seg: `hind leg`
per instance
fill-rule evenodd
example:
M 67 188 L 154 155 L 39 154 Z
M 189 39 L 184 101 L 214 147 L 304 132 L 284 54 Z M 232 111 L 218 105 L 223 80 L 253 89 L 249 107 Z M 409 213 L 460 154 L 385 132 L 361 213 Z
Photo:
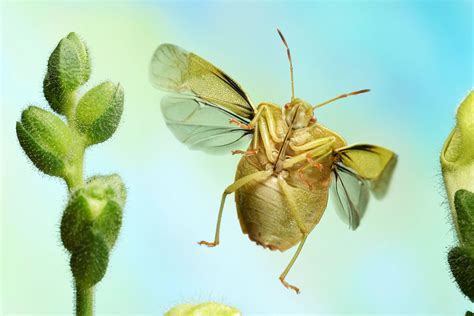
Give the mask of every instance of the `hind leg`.
M 236 191 L 243 186 L 249 182 L 254 180 L 256 181 L 263 180 L 267 178 L 272 174 L 271 170 L 267 171 L 260 171 L 246 176 L 239 179 L 225 189 L 222 195 L 221 201 L 216 228 L 214 242 L 200 241 L 199 244 L 202 245 L 206 245 L 209 247 L 213 247 L 219 245 L 219 237 L 221 220 L 226 197 L 230 194 Z
M 300 253 L 307 238 L 308 234 L 304 233 L 301 241 L 294 255 L 285 269 L 279 277 L 280 281 L 286 288 L 293 289 L 298 295 L 300 292 L 299 288 L 286 282 L 285 279 L 286 277 L 293 265 Z
M 298 294 L 300 293 L 299 288 L 286 282 L 286 277 L 299 255 L 303 247 L 309 233 L 304 224 L 298 213 L 296 203 L 291 194 L 289 190 L 289 186 L 283 178 L 277 178 L 283 193 L 288 202 L 291 215 L 295 221 L 301 232 L 303 236 L 297 249 L 294 255 L 285 269 L 282 273 L 279 278 L 282 284 L 287 288 L 292 289 Z

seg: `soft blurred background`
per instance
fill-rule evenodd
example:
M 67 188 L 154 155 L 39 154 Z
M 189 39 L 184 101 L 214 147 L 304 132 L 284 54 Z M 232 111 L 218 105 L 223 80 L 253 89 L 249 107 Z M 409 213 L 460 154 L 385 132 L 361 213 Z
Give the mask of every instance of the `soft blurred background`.
M 60 39 L 75 30 L 88 44 L 94 69 L 87 89 L 108 78 L 124 86 L 126 102 L 121 125 L 112 139 L 87 151 L 85 171 L 87 176 L 117 172 L 124 178 L 129 193 L 121 235 L 114 250 L 106 277 L 96 288 L 96 310 L 99 315 L 159 315 L 176 303 L 217 300 L 240 308 L 245 315 L 310 314 L 429 314 L 460 315 L 472 306 L 453 284 L 446 260 L 447 248 L 456 242 L 442 190 L 438 158 L 443 143 L 453 125 L 455 108 L 473 85 L 473 1 L 328 1 L 306 2 L 131 2 L 117 1 L 95 2 L 9 1 L 1 4 L 1 281 L 2 314 L 71 314 L 74 296 L 67 254 L 60 244 L 59 221 L 67 196 L 64 183 L 39 173 L 22 153 L 13 128 L 23 108 L 32 103 L 48 108 L 41 89 L 48 57 Z M 315 104 L 349 91 L 371 87 L 372 92 L 334 103 L 317 111 L 318 121 L 343 135 L 349 143 L 364 142 L 386 146 L 400 155 L 389 194 L 383 201 L 372 200 L 362 226 L 353 233 L 336 216 L 331 202 L 320 224 L 314 229 L 287 280 L 303 289 L 299 296 L 284 288 L 277 278 L 295 251 L 283 253 L 262 250 L 241 233 L 232 196 L 224 209 L 220 246 L 212 249 L 197 246 L 196 241 L 212 238 L 222 190 L 232 182 L 239 156 L 211 156 L 189 150 L 175 140 L 164 124 L 159 108 L 161 93 L 149 86 L 147 68 L 154 49 L 163 42 L 175 43 L 206 58 L 236 79 L 256 102 L 269 101 L 284 104 L 291 96 L 286 52 L 276 32 L 276 26 L 282 29 L 293 52 L 297 96 Z

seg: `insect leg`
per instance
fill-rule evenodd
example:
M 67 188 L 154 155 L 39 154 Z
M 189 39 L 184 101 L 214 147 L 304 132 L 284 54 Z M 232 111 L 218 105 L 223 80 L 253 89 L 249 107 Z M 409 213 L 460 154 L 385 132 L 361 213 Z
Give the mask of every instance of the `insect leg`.
M 264 110 L 264 106 L 259 106 L 255 115 L 251 121 L 248 125 L 253 128 L 257 126 L 258 124 L 259 119 L 262 114 Z
M 254 128 L 248 124 L 241 123 L 241 122 L 234 118 L 232 118 L 228 121 L 233 124 L 234 124 L 243 129 L 250 130 L 251 130 Z
M 230 194 L 234 192 L 249 182 L 253 180 L 263 180 L 267 178 L 272 174 L 272 170 L 266 171 L 260 171 L 243 177 L 239 179 L 225 189 L 222 195 L 221 201 L 216 228 L 214 242 L 200 241 L 199 244 L 202 245 L 206 245 L 210 247 L 218 246 L 219 242 L 219 237 L 221 220 L 226 197 Z
M 317 147 L 311 150 L 297 155 L 292 157 L 293 158 L 288 159 L 283 162 L 283 169 L 287 169 L 292 167 L 296 164 L 303 161 L 308 159 L 308 156 L 312 158 L 312 159 L 324 157 L 329 154 L 333 152 L 332 146 L 336 138 L 328 137 L 328 142 L 325 144 Z
M 262 103 L 259 107 L 254 117 L 250 123 L 247 125 L 251 128 L 250 129 L 254 128 L 255 130 L 258 126 L 260 117 L 265 117 L 270 135 L 274 142 L 282 142 L 284 138 L 277 135 L 276 121 L 270 109 L 271 105 L 264 103 Z
M 259 119 L 264 108 L 260 106 L 250 124 L 243 124 L 234 119 L 231 119 L 230 122 L 235 124 L 245 129 L 252 130 L 253 130 L 252 147 L 253 149 L 250 151 L 245 152 L 245 153 L 249 152 L 252 152 L 257 153 L 258 147 L 259 131 L 258 126 L 259 128 L 259 123 L 258 119 Z M 244 152 L 240 151 L 232 151 L 232 154 L 244 153 Z
M 267 158 L 269 162 L 273 163 L 276 161 L 276 157 L 272 155 L 277 152 L 278 152 L 275 147 L 273 143 L 267 127 L 266 119 L 262 117 L 259 121 L 259 128 L 261 137 L 265 151 Z
M 307 238 L 308 234 L 303 234 L 302 240 L 301 241 L 294 255 L 289 263 L 285 269 L 279 277 L 279 279 L 286 288 L 293 289 L 298 295 L 300 292 L 299 288 L 295 286 L 288 283 L 285 279 L 290 270 L 295 262 L 301 251 Z
M 303 236 L 297 249 L 295 253 L 289 263 L 285 269 L 279 277 L 279 279 L 286 288 L 293 289 L 298 295 L 300 291 L 299 288 L 286 282 L 285 279 L 290 270 L 298 257 L 302 249 L 308 235 L 309 234 L 306 228 L 297 211 L 297 207 L 292 195 L 289 191 L 289 186 L 284 179 L 278 177 L 278 181 L 285 197 L 288 202 L 290 211 L 292 216 L 296 222 Z
M 260 133 L 258 124 L 255 126 L 254 133 L 252 141 L 252 148 L 257 152 L 258 150 L 259 134 Z
M 245 150 L 247 151 L 239 150 L 233 150 L 231 151 L 232 155 L 241 154 L 245 156 L 251 156 L 256 154 L 257 152 L 257 150 Z
M 242 123 L 236 119 L 234 118 L 232 118 L 228 121 L 231 123 L 236 125 L 241 128 L 245 129 L 252 130 L 258 125 L 258 121 L 263 112 L 264 112 L 265 108 L 264 106 L 260 106 L 257 110 L 252 120 L 247 124 Z
M 256 114 L 248 126 L 254 129 L 253 146 L 253 151 L 258 151 L 258 145 L 259 137 L 261 137 L 268 161 L 275 163 L 275 157 L 273 157 L 273 153 L 277 151 L 273 143 L 276 142 L 281 142 L 283 139 L 277 136 L 276 125 L 273 115 L 269 109 L 269 105 L 262 104 L 259 108 Z
M 322 146 L 326 145 L 327 143 L 331 143 L 331 144 L 335 141 L 335 137 L 333 136 L 329 136 L 331 137 L 325 137 L 321 138 L 305 143 L 302 145 L 296 145 L 291 142 L 290 143 L 290 147 L 294 152 L 306 151 Z
M 314 160 L 310 153 L 306 154 L 306 159 L 309 163 L 302 166 L 302 167 L 297 170 L 297 173 L 303 182 L 304 181 L 308 186 L 310 190 L 312 188 L 312 184 L 305 175 L 304 172 L 308 167 L 314 167 L 321 171 L 323 167 L 323 165 L 317 162 L 323 159 L 332 153 L 332 151 L 328 151 L 326 154 L 319 156 L 315 159 Z
M 261 106 L 263 109 L 263 115 L 266 119 L 267 124 L 270 135 L 272 138 L 274 142 L 279 143 L 283 142 L 284 138 L 285 137 L 279 137 L 277 134 L 276 123 L 273 114 L 270 109 L 269 105 L 264 104 Z

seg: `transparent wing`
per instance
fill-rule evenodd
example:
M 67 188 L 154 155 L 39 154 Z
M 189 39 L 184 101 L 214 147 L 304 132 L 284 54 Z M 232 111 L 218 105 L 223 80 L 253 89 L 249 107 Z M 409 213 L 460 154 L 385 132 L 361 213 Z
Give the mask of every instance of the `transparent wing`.
M 192 96 L 204 101 L 218 106 L 243 118 L 252 119 L 255 112 L 255 108 L 246 94 L 238 84 L 222 71 L 197 55 L 172 44 L 162 44 L 156 50 L 151 61 L 149 71 L 150 81 L 155 87 L 163 90 Z
M 345 222 L 353 231 L 358 227 L 367 207 L 369 196 L 369 189 L 366 181 L 353 172 L 353 171 L 339 163 L 336 163 L 333 174 L 334 180 L 331 186 L 331 191 L 337 213 L 344 223 Z
M 196 98 L 170 95 L 163 98 L 161 102 L 161 109 L 167 125 L 177 139 L 186 145 L 191 149 L 198 149 L 213 154 L 227 153 L 233 149 L 244 149 L 248 141 L 252 131 L 240 128 L 234 124 L 230 123 L 228 119 L 233 118 L 245 124 L 249 123 L 248 120 L 217 106 Z

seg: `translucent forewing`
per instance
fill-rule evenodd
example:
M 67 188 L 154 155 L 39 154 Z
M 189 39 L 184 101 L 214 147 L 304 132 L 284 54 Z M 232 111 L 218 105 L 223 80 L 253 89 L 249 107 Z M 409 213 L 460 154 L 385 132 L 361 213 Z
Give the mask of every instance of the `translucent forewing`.
M 352 171 L 337 162 L 333 173 L 334 181 L 331 187 L 331 190 L 337 213 L 342 220 L 344 222 L 349 225 L 350 228 L 354 230 L 358 227 L 366 209 L 369 197 L 369 190 L 366 182 Z
M 247 95 L 238 84 L 222 71 L 205 60 L 193 53 L 188 52 L 177 46 L 170 44 L 163 44 L 157 48 L 152 58 L 149 71 L 150 76 L 150 80 L 154 86 L 162 90 L 195 96 L 199 99 L 211 104 L 214 104 L 227 110 L 241 117 L 251 120 L 255 114 L 255 109 Z
M 213 154 L 217 154 L 224 153 L 236 148 L 243 148 L 248 141 L 247 135 L 251 135 L 252 131 L 240 128 L 236 125 L 229 122 L 229 118 L 231 117 L 243 123 L 249 123 L 249 121 L 221 108 L 214 105 L 195 98 L 169 95 L 163 98 L 161 102 L 161 109 L 167 125 L 177 139 L 186 145 L 191 149 L 198 149 Z

